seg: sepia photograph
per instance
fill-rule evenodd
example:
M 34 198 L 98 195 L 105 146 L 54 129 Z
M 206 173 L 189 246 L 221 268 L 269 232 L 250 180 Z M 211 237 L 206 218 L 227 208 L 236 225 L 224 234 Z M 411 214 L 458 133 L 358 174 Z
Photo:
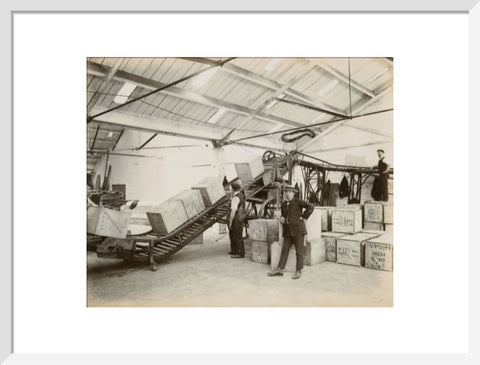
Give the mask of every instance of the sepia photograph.
M 86 270 L 88 307 L 393 307 L 394 277 L 394 97 L 394 57 L 283 58 L 205 57 L 158 58 L 146 57 L 90 57 L 86 59 L 87 73 L 86 90 L 87 132 L 86 147 L 87 185 Z

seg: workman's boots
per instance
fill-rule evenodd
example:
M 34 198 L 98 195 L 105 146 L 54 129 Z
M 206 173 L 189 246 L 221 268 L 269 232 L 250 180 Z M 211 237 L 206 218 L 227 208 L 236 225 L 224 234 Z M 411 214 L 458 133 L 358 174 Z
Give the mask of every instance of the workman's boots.
M 269 272 L 268 273 L 267 275 L 270 276 L 283 276 L 283 269 L 278 268 Z
M 293 276 L 292 275 L 292 279 L 297 279 L 301 278 L 302 274 L 301 270 L 297 270 Z

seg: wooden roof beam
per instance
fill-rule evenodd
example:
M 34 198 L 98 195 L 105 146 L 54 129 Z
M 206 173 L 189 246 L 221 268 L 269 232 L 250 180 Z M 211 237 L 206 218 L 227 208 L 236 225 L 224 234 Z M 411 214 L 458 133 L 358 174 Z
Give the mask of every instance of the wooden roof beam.
M 210 127 L 207 126 L 203 127 L 182 123 L 162 118 L 145 116 L 118 110 L 99 116 L 96 120 L 96 123 L 117 126 L 127 129 L 137 130 L 147 132 L 188 138 L 208 141 L 221 140 L 225 131 L 230 128 Z M 237 143 L 237 144 L 251 147 L 280 150 L 284 145 L 268 139 L 259 139 L 250 143 Z M 108 109 L 103 107 L 95 107 L 93 112 L 98 113 Z
M 256 111 L 246 107 L 204 95 L 191 91 L 183 89 L 177 86 L 172 86 L 160 92 L 161 93 L 181 98 L 202 104 L 218 108 L 222 108 L 235 113 L 248 116 Z M 117 70 L 114 77 L 117 81 L 128 82 L 149 90 L 154 90 L 165 86 L 163 83 L 132 74 L 122 70 Z M 272 123 L 280 123 L 289 126 L 301 126 L 304 124 L 286 119 L 265 114 L 260 112 L 256 116 L 256 118 Z M 100 77 L 106 77 L 109 72 L 109 67 L 88 61 L 87 66 L 87 73 Z
M 314 138 L 306 141 L 306 142 L 300 145 L 297 145 L 297 150 L 304 152 L 303 151 L 309 146 L 316 143 L 329 134 L 349 121 L 351 119 L 346 119 L 334 124 L 329 127 L 324 131 Z M 376 96 L 360 106 L 353 111 L 353 116 L 359 113 L 368 107 L 372 104 L 376 102 L 391 91 L 392 87 L 391 85 Z
M 275 81 L 249 71 L 230 63 L 223 65 L 222 69 L 245 79 L 273 90 L 281 89 L 283 85 Z M 331 105 L 321 102 L 290 88 L 284 90 L 284 94 L 303 102 L 310 104 L 315 107 L 331 111 L 333 113 L 345 115 L 345 111 Z M 203 58 L 183 58 L 195 62 L 209 64 L 215 63 L 215 61 Z

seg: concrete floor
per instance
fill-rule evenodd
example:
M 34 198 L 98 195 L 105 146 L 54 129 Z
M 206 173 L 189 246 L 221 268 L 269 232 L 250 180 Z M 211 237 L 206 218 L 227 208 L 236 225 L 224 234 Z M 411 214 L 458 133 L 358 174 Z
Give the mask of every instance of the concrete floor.
M 121 260 L 103 259 L 97 258 L 95 253 L 89 252 L 87 259 L 88 307 L 139 306 L 168 307 L 316 307 L 393 307 L 393 273 L 352 266 L 326 262 L 312 266 L 305 266 L 302 278 L 298 280 L 291 280 L 292 273 L 285 273 L 283 277 L 268 277 L 269 265 L 256 263 L 248 259 L 231 259 L 227 253 L 229 249 L 228 235 L 219 235 L 217 230 L 213 228 L 204 233 L 204 244 L 190 244 L 159 265 L 156 272 L 150 271 L 146 265 L 125 262 Z

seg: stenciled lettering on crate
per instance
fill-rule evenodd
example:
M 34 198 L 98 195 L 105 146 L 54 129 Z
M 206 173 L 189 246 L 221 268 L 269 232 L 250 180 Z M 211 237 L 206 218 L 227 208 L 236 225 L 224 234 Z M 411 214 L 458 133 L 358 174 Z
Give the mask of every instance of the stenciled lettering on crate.
M 364 250 L 366 241 L 376 236 L 377 235 L 371 234 L 362 233 L 358 233 L 353 235 L 348 235 L 337 239 L 337 263 L 350 265 L 357 266 L 364 266 L 364 262 L 365 254 Z
M 332 231 L 342 233 L 354 233 L 358 232 L 362 230 L 362 210 L 356 209 L 337 208 L 332 211 Z
M 321 238 L 325 240 L 326 250 L 326 259 L 327 261 L 336 262 L 337 260 L 337 239 L 346 235 L 345 233 L 328 232 L 324 232 Z
M 364 218 L 365 222 L 379 223 L 383 223 L 383 216 L 384 212 L 383 210 L 384 208 L 382 203 L 378 202 L 366 202 L 364 205 L 364 212 L 365 214 Z
M 365 244 L 365 267 L 378 270 L 393 271 L 393 236 L 390 234 L 384 234 L 384 235 L 367 240 Z

